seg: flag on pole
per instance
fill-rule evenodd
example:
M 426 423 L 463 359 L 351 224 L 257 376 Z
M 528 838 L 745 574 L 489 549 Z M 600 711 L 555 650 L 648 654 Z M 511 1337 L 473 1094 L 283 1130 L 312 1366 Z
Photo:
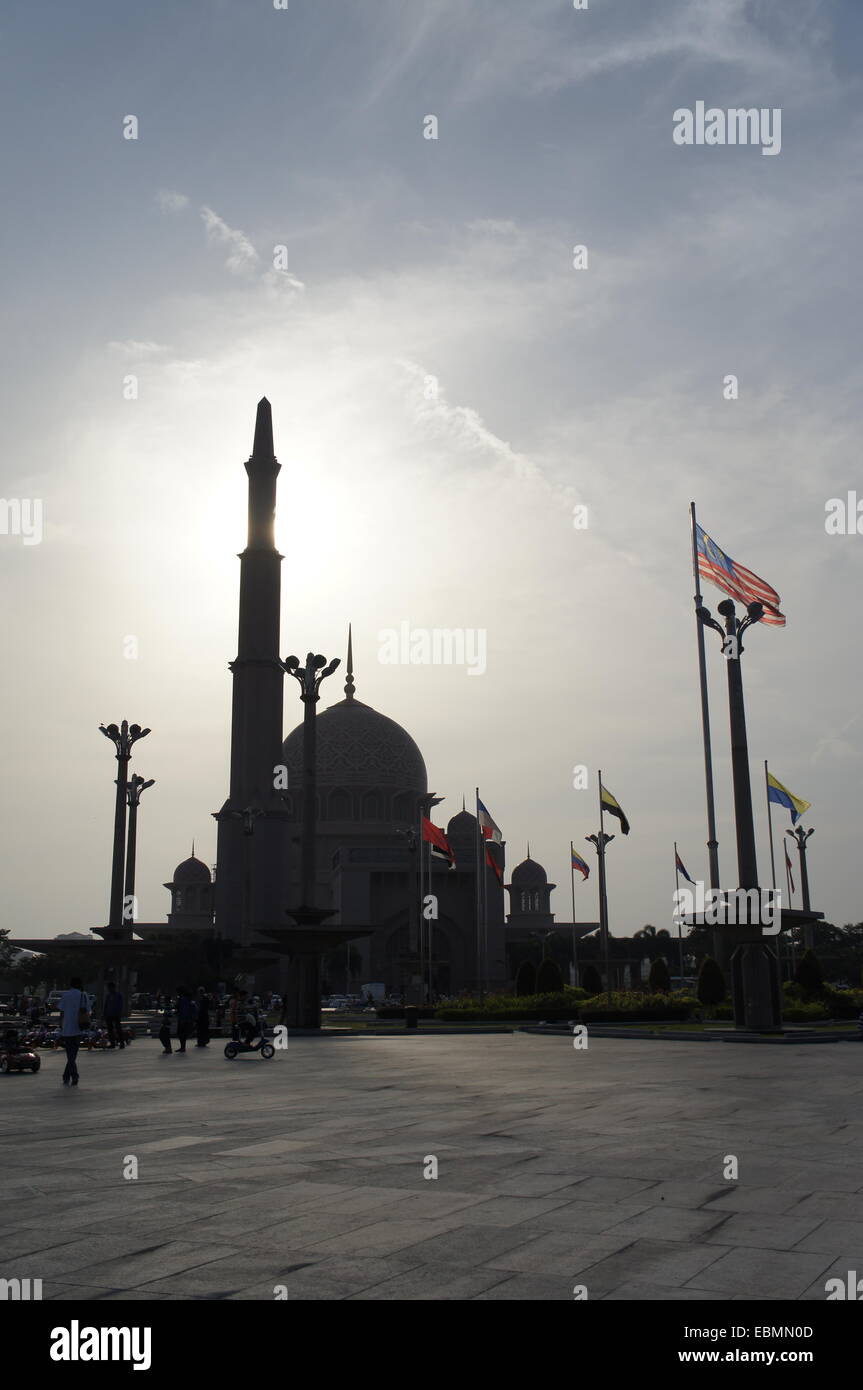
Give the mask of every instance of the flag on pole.
M 620 820 L 622 833 L 627 836 L 630 831 L 630 824 L 625 814 L 614 796 L 600 783 L 600 799 L 603 809 Z
M 789 809 L 791 816 L 792 826 L 810 807 L 811 803 L 794 795 L 768 771 L 767 779 L 768 791 L 768 800 Z
M 792 894 L 795 890 L 794 885 L 792 862 L 789 855 L 787 844 L 784 845 L 786 869 L 789 876 Z
M 422 816 L 422 840 L 430 845 L 430 856 L 446 860 L 451 868 L 455 868 L 455 856 L 451 846 L 443 830 L 432 823 L 427 817 Z
M 477 799 L 478 818 L 482 839 L 491 840 L 497 843 L 502 843 L 502 832 L 493 819 L 482 801 Z
M 764 605 L 764 614 L 760 621 L 766 624 L 784 626 L 786 622 L 785 616 L 779 611 L 780 596 L 772 587 L 748 569 L 734 561 L 722 551 L 696 521 L 698 567 L 700 575 L 745 605 L 758 602 Z
M 486 858 L 486 864 L 492 868 L 499 883 L 503 884 L 503 870 L 495 857 L 492 853 L 489 844 L 486 844 L 485 854 Z
M 588 879 L 590 874 L 590 868 L 586 861 L 582 858 L 572 849 L 571 856 L 572 868 L 581 873 L 584 880 Z
M 679 853 L 676 853 L 676 869 L 685 879 L 694 885 L 696 881 L 692 879 L 685 867 Z

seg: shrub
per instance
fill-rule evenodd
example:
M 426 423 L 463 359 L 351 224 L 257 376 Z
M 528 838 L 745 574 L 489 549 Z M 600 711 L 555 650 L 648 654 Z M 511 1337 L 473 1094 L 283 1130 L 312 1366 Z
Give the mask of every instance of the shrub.
M 376 1009 L 376 1015 L 378 1019 L 405 1019 L 405 1006 L 393 1005 L 395 1006 L 381 1006 Z M 419 1019 L 430 1019 L 436 1017 L 436 1010 L 434 1005 L 417 1005 L 416 1009 Z
M 536 971 L 531 961 L 522 961 L 518 968 L 515 983 L 515 995 L 521 997 L 534 995 L 536 991 Z
M 586 996 L 584 990 L 567 988 L 560 992 L 551 994 L 526 996 L 506 995 L 490 996 L 481 1004 L 477 997 L 448 1002 L 437 1009 L 435 1016 L 441 1021 L 454 1022 L 481 1021 L 550 1021 L 575 1019 Z
M 697 995 L 699 1000 L 709 1011 L 724 1001 L 726 994 L 726 985 L 723 973 L 716 960 L 708 956 L 703 960 L 699 973 L 697 987 Z
M 807 949 L 799 961 L 795 974 L 795 980 L 800 986 L 802 998 L 806 1002 L 814 1001 L 822 995 L 824 988 L 824 983 L 820 964 L 813 950 Z
M 692 996 L 671 996 L 665 993 L 640 994 L 630 991 L 618 991 L 612 993 L 610 1001 L 604 996 L 588 1001 L 579 1011 L 579 1017 L 582 1022 L 633 1022 L 655 1020 L 687 1020 L 698 1003 Z
M 582 986 L 589 996 L 596 995 L 601 993 L 603 988 L 600 973 L 593 964 L 589 964 L 583 968 L 581 973 L 582 977 Z
M 557 993 L 562 991 L 564 986 L 561 971 L 556 962 L 547 958 L 542 960 L 536 975 L 535 988 L 536 994 Z
M 831 1015 L 831 1010 L 823 1004 L 815 1002 L 809 1003 L 796 1002 L 788 1005 L 783 1009 L 783 1021 L 788 1022 L 796 1022 L 803 1023 L 829 1019 Z
M 651 993 L 657 993 L 666 994 L 671 992 L 671 982 L 667 964 L 662 957 L 658 957 L 651 963 L 648 980 L 648 986 Z

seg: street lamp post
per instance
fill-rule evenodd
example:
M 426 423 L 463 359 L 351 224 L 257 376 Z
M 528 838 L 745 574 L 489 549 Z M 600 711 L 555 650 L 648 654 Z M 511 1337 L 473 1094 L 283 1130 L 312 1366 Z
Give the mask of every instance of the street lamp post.
M 326 657 L 309 652 L 305 667 L 301 667 L 297 656 L 290 656 L 282 664 L 285 671 L 297 680 L 304 712 L 303 735 L 303 806 L 301 856 L 301 905 L 305 908 L 313 908 L 315 895 L 316 783 L 316 706 L 322 681 L 331 675 L 340 664 L 338 657 L 327 663 Z
M 126 791 L 126 797 L 128 809 L 128 827 L 123 910 L 124 922 L 134 923 L 136 915 L 135 896 L 137 831 L 137 813 L 143 791 L 154 785 L 155 779 L 146 780 L 136 772 L 129 780 Z
M 798 847 L 801 879 L 801 892 L 803 909 L 808 913 L 811 909 L 807 859 L 807 841 L 814 832 L 814 827 L 805 831 L 802 825 L 792 829 L 787 829 L 786 834 L 796 841 Z M 805 949 L 811 949 L 814 944 L 814 928 L 811 922 L 803 927 L 804 945 Z
M 100 731 L 115 745 L 118 773 L 115 783 L 116 789 L 112 867 L 109 914 L 109 928 L 116 939 L 122 932 L 124 921 L 123 905 L 124 887 L 124 870 L 128 772 L 132 749 L 136 742 L 150 733 L 150 728 L 143 729 L 137 723 L 131 725 L 125 720 L 120 724 L 99 725 Z
M 606 846 L 614 839 L 614 835 L 601 831 L 597 834 L 584 837 L 594 845 L 598 856 L 599 876 L 600 922 L 603 941 L 607 999 L 610 1004 L 611 990 L 610 953 L 605 865 L 605 854 Z
M 765 615 L 763 603 L 749 603 L 745 618 L 738 619 L 733 600 L 725 598 L 717 608 L 725 620 L 724 628 L 702 604 L 696 610 L 700 621 L 720 634 L 727 667 L 731 748 L 738 868 L 738 888 L 758 891 L 758 874 L 741 664 L 743 633 Z M 736 926 L 738 945 L 731 960 L 732 994 L 737 1027 L 765 1031 L 781 1029 L 781 997 L 779 988 L 777 959 L 758 932 L 741 933 L 739 922 Z

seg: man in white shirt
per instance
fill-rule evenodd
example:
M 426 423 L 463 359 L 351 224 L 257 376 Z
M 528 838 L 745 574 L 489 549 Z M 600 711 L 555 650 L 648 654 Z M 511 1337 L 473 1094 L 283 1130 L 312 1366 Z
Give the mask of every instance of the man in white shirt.
M 79 1022 L 79 1010 L 88 1008 L 88 1000 L 83 991 L 83 985 L 80 977 L 71 977 L 70 986 L 60 997 L 59 1008 L 61 1015 L 61 1038 L 67 1054 L 67 1063 L 63 1075 L 63 1085 L 78 1086 L 79 1076 L 76 1061 L 81 1039 L 81 1028 Z

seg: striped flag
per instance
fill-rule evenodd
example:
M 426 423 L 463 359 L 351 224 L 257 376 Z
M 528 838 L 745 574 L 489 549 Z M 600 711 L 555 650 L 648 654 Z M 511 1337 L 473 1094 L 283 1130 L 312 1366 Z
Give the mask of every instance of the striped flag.
M 579 856 L 573 849 L 571 855 L 572 868 L 582 874 L 583 880 L 589 878 L 590 870 L 589 866 L 584 859 Z
M 430 845 L 430 856 L 446 860 L 451 868 L 455 868 L 455 855 L 443 830 L 435 825 L 423 815 L 422 820 L 422 840 Z
M 747 568 L 737 563 L 724 553 L 696 521 L 698 567 L 700 575 L 746 606 L 757 601 L 764 605 L 764 614 L 760 621 L 770 625 L 784 626 L 787 620 L 779 610 L 780 596 L 773 588 Z
M 601 784 L 600 787 L 600 801 L 603 809 L 614 816 L 620 821 L 622 833 L 627 836 L 630 831 L 630 824 L 625 814 L 614 796 Z
M 685 879 L 694 885 L 696 881 L 692 879 L 685 867 L 679 853 L 676 853 L 676 869 Z
M 495 857 L 491 851 L 490 845 L 486 844 L 485 850 L 486 864 L 492 868 L 499 883 L 503 884 L 503 870 Z
M 767 779 L 768 793 L 768 800 L 789 809 L 793 826 L 810 807 L 810 803 L 794 795 L 768 771 Z
M 477 817 L 483 839 L 493 841 L 497 843 L 502 843 L 502 832 L 493 819 L 482 801 L 477 798 Z

